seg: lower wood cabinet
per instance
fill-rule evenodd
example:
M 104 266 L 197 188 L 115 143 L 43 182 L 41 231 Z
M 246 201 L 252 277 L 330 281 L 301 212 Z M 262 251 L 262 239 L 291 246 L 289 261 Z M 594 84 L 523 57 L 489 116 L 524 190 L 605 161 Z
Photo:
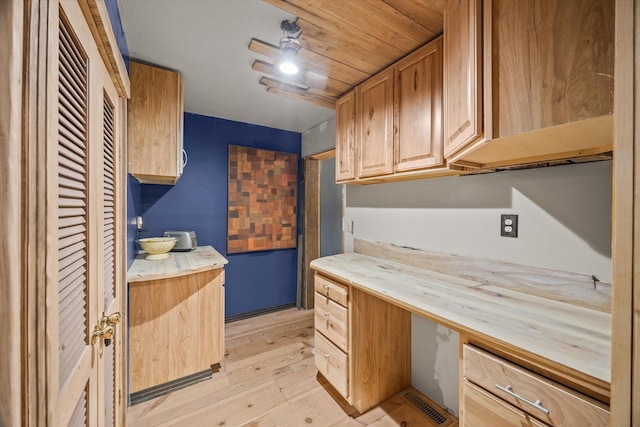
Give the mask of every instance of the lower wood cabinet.
M 348 318 L 347 320 L 348 313 L 347 308 L 342 306 L 330 299 L 322 296 L 318 293 L 315 293 L 315 327 L 317 331 L 326 337 L 343 351 L 348 351 L 348 337 L 347 330 Z
M 316 329 L 315 338 L 316 354 L 315 359 L 316 366 L 319 371 L 343 397 L 348 398 L 349 394 L 348 382 L 348 358 L 347 354 L 339 349 Z
M 129 289 L 130 392 L 135 393 L 162 384 L 210 369 L 215 365 L 221 363 L 224 353 L 224 269 L 216 269 L 170 278 L 131 283 Z
M 315 275 L 315 338 L 316 354 L 315 359 L 318 372 L 360 413 L 365 412 L 409 386 L 411 382 L 411 313 L 357 288 L 339 283 L 320 275 Z
M 588 426 L 599 427 L 609 425 L 610 413 L 607 406 L 576 391 L 472 345 L 463 344 L 462 370 L 464 379 L 461 390 L 461 426 L 509 426 L 513 425 L 534 426 Z
M 463 399 L 461 407 L 464 414 L 463 425 L 477 427 L 504 427 L 523 426 L 544 427 L 548 425 L 539 421 L 528 415 L 523 411 L 507 403 L 487 392 L 481 388 L 468 381 L 464 380 L 462 385 L 463 389 Z

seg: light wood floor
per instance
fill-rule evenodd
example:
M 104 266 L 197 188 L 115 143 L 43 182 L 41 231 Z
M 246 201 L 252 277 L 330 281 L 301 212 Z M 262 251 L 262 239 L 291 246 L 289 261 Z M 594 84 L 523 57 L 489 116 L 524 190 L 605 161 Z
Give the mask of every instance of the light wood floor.
M 355 419 L 350 417 L 317 381 L 314 354 L 313 310 L 304 311 L 290 309 L 245 320 L 233 322 L 226 325 L 226 355 L 223 361 L 221 371 L 213 374 L 213 378 L 129 408 L 127 426 L 205 426 L 250 427 L 289 426 L 296 427 L 309 425 L 322 426 L 406 426 L 436 426 L 411 404 L 398 395 Z M 447 427 L 456 425 L 447 423 Z

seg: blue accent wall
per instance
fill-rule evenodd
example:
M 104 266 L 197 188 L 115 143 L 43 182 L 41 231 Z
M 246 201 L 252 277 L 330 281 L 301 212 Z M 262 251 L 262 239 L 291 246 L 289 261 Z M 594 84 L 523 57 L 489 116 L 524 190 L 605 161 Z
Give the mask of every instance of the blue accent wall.
M 105 0 L 106 6 L 111 23 L 117 42 L 120 51 L 123 57 L 126 67 L 129 72 L 129 53 L 125 35 L 123 27 L 121 22 L 120 15 L 117 5 L 117 0 Z
M 150 235 L 157 236 L 170 229 L 194 230 L 197 234 L 199 245 L 212 245 L 229 260 L 226 270 L 226 314 L 230 316 L 295 302 L 297 282 L 297 249 L 226 255 L 227 156 L 229 144 L 296 153 L 300 157 L 301 143 L 301 134 L 187 113 L 184 122 L 184 146 L 189 155 L 189 162 L 177 186 L 141 185 L 129 174 L 127 181 L 127 269 L 131 265 L 137 251 L 135 217 L 143 216 L 143 227 Z M 106 5 L 119 48 L 129 70 L 129 52 L 116 0 L 105 0 Z M 300 206 L 300 192 L 298 188 L 298 206 Z M 300 217 L 298 213 L 298 230 L 300 230 Z
M 295 153 L 300 160 L 301 144 L 301 134 L 292 132 L 200 115 L 186 113 L 184 119 L 184 147 L 188 155 L 188 162 L 181 177 L 175 186 L 154 185 L 141 185 L 141 198 L 140 213 L 143 218 L 144 228 L 152 236 L 161 236 L 165 230 L 195 230 L 199 246 L 211 245 L 230 261 L 226 269 L 226 315 L 231 316 L 291 303 L 296 301 L 297 278 L 297 249 L 290 249 L 226 255 L 227 207 L 228 144 Z M 298 233 L 300 233 L 300 217 L 298 208 Z M 298 206 L 300 206 L 300 191 L 298 187 Z M 301 173 L 299 162 L 299 178 Z
M 127 225 L 127 242 L 126 246 L 127 256 L 127 268 L 129 268 L 134 260 L 137 248 L 135 244 L 136 234 L 135 217 L 139 216 L 141 199 L 140 196 L 140 185 L 132 176 L 128 175 L 126 187 L 127 201 L 126 217 Z M 116 0 L 105 0 L 105 2 L 113 30 L 117 41 L 118 47 L 123 58 L 128 72 L 129 70 L 129 53 L 125 34 L 123 28 Z
M 127 241 L 126 245 L 127 259 L 127 270 L 131 265 L 135 257 L 137 250 L 135 239 L 137 238 L 136 217 L 140 215 L 141 209 L 141 184 L 134 178 L 130 175 L 128 175 L 126 192 L 127 196 L 127 210 L 126 208 L 127 223 L 126 227 L 127 231 Z

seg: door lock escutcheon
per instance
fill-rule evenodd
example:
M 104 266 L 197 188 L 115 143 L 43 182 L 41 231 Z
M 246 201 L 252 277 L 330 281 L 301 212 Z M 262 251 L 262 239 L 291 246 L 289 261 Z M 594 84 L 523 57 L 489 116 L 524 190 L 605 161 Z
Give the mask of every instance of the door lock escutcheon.
M 92 345 L 95 344 L 98 338 L 102 338 L 106 347 L 110 345 L 115 334 L 115 325 L 119 324 L 120 318 L 120 313 L 118 312 L 112 314 L 107 316 L 103 311 L 98 324 L 94 326 L 92 334 L 91 341 Z
M 106 327 L 101 328 L 97 325 L 95 325 L 92 334 L 92 344 L 95 344 L 98 338 L 102 338 L 104 341 L 106 347 L 110 345 L 115 332 L 114 327 L 110 325 L 104 326 Z

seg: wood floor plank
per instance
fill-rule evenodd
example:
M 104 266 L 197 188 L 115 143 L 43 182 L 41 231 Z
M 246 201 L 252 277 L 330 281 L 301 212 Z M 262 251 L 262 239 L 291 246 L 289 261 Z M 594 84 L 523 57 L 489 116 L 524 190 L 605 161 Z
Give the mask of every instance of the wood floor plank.
M 276 427 L 276 425 L 271 418 L 269 414 L 265 414 L 265 415 L 256 420 L 254 420 L 240 427 Z
M 131 407 L 128 411 L 127 425 L 133 427 L 178 426 L 231 426 L 254 427 L 319 426 L 325 427 L 402 426 L 433 426 L 403 398 L 397 395 L 356 419 L 349 416 L 318 381 L 314 357 L 313 310 L 290 309 L 226 324 L 226 353 L 220 372 L 214 373 L 211 379 Z
M 291 366 L 291 371 L 288 375 L 277 378 L 276 383 L 287 400 L 293 400 L 298 396 L 318 386 L 318 384 L 315 380 L 317 373 L 317 369 L 315 366 L 315 358 L 301 360 Z
M 273 410 L 270 414 L 276 425 L 284 427 L 287 426 L 294 427 L 307 425 L 328 426 L 344 419 L 345 415 L 341 410 L 339 406 L 319 384 L 316 387 L 298 397 L 295 401 L 291 401 L 289 405 Z
M 329 427 L 361 427 L 367 425 L 355 419 L 349 417 L 341 420 L 336 423 L 333 424 Z
M 158 427 L 181 426 L 199 427 L 222 426 L 239 426 L 261 418 L 269 409 L 286 403 L 286 399 L 279 391 L 275 381 L 272 381 L 235 396 L 215 402 L 183 416 L 175 418 L 164 423 L 158 424 Z
M 230 384 L 226 372 L 221 371 L 213 375 L 211 380 L 200 382 L 190 386 L 188 388 L 165 395 L 152 400 L 129 407 L 128 414 L 128 425 L 141 426 L 141 427 L 154 426 L 163 421 L 196 410 L 212 401 L 218 400 L 236 391 Z
M 233 339 L 227 340 L 228 349 L 226 354 L 225 361 L 227 363 L 253 356 L 287 344 L 294 343 L 305 342 L 313 348 L 313 319 L 304 319 L 304 321 L 298 320 L 294 322 L 288 322 L 279 327 L 267 329 L 251 335 L 245 335 Z
M 251 382 L 257 383 L 264 379 L 272 379 L 282 375 L 291 371 L 290 365 L 301 360 L 315 357 L 310 348 L 303 343 L 299 342 L 265 352 L 264 353 L 244 359 L 229 364 L 226 369 L 231 384 L 238 384 Z
M 364 425 L 369 425 L 373 424 L 388 414 L 393 412 L 402 406 L 406 405 L 406 401 L 399 395 L 395 395 L 381 404 L 374 408 L 364 414 L 361 415 L 356 419 Z

